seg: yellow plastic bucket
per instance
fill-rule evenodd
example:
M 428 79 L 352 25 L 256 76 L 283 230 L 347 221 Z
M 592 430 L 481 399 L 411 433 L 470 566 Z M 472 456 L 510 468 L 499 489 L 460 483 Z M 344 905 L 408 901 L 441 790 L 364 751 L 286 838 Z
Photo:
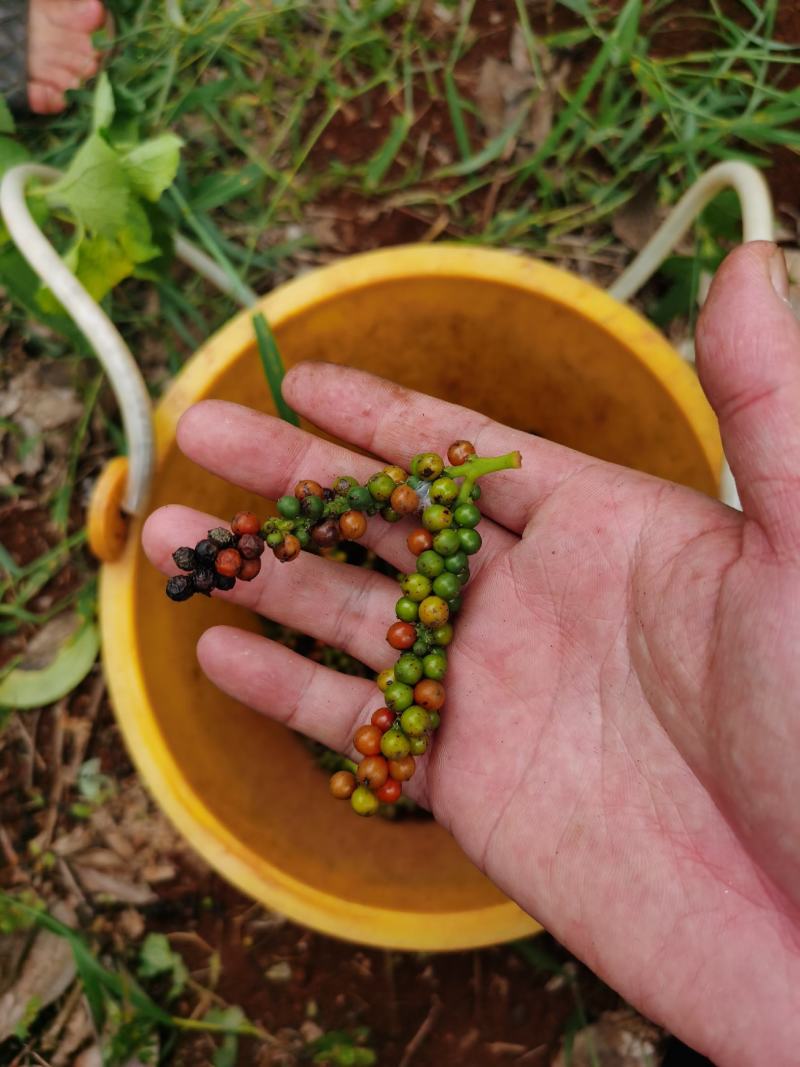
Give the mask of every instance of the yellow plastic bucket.
M 539 928 L 472 866 L 449 836 L 432 822 L 391 823 L 354 818 L 348 806 L 330 801 L 326 776 L 315 767 L 299 738 L 218 692 L 202 675 L 195 658 L 195 643 L 206 626 L 224 622 L 257 629 L 257 619 L 218 601 L 198 598 L 178 609 L 163 596 L 163 579 L 144 558 L 138 521 L 131 526 L 120 557 L 102 567 L 100 604 L 105 668 L 114 706 L 132 755 L 155 798 L 200 854 L 245 893 L 301 923 L 340 937 L 387 947 L 426 950 L 458 949 L 496 943 L 530 933 Z M 485 412 L 499 421 L 715 495 L 722 458 L 716 422 L 691 369 L 646 321 L 602 292 L 568 273 L 505 252 L 446 246 L 411 246 L 357 256 L 299 278 L 261 301 L 287 365 L 321 359 L 364 368 L 400 383 Z M 212 396 L 274 411 L 256 352 L 249 312 L 227 323 L 187 364 L 155 411 L 158 459 L 151 507 L 178 502 L 228 517 L 244 505 L 265 511 L 264 503 L 189 464 L 175 445 L 177 419 L 192 403 Z M 116 518 L 125 463 L 115 463 L 101 482 L 89 519 L 94 541 L 102 553 L 104 536 L 121 545 L 124 535 Z

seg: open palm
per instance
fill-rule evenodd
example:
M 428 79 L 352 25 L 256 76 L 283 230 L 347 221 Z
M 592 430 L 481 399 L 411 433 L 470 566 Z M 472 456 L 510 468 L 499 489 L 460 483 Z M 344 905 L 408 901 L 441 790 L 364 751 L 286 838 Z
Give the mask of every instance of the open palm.
M 733 255 L 720 271 L 700 325 L 701 369 L 744 500 L 744 515 L 686 489 L 584 456 L 496 424 L 480 416 L 351 370 L 320 364 L 299 366 L 285 380 L 287 400 L 324 429 L 390 462 L 405 464 L 423 447 L 441 450 L 459 436 L 472 440 L 482 456 L 520 449 L 524 468 L 487 477 L 482 498 L 484 546 L 474 563 L 449 660 L 446 704 L 432 754 L 421 761 L 410 788 L 492 879 L 629 1000 L 722 1065 L 792 1065 L 800 1061 L 800 822 L 798 807 L 800 580 L 800 329 L 770 280 L 772 245 L 750 245 Z M 380 703 L 373 683 L 335 674 L 259 636 L 218 627 L 197 650 L 204 670 L 226 692 L 345 752 L 354 729 Z M 398 586 L 384 576 L 305 555 L 290 567 L 266 566 L 259 579 L 226 595 L 348 651 L 378 671 L 394 660 L 383 636 L 392 617 Z M 181 422 L 178 441 L 192 460 L 272 499 L 306 475 L 328 484 L 342 472 L 366 480 L 376 463 L 238 406 L 209 401 L 190 410 Z M 167 571 L 174 546 L 199 540 L 212 520 L 185 508 L 162 508 L 144 530 L 147 554 Z M 365 540 L 401 570 L 411 566 L 403 528 L 373 521 Z

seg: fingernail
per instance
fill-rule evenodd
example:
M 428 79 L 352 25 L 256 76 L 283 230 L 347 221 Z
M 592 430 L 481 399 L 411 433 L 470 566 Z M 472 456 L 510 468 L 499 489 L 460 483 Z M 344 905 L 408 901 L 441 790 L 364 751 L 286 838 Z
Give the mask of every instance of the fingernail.
M 781 249 L 776 247 L 769 260 L 769 272 L 772 283 L 775 290 L 782 299 L 788 301 L 790 289 L 785 257 Z

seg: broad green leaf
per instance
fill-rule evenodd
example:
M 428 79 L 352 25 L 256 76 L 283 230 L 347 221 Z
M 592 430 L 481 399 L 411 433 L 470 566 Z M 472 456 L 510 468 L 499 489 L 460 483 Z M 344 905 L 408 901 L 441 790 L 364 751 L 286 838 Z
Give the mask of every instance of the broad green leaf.
M 20 666 L 11 671 L 0 683 L 0 707 L 12 707 L 20 709 L 34 708 L 52 703 L 74 689 L 86 676 L 95 662 L 99 646 L 98 630 L 94 623 L 86 623 L 67 639 L 49 664 L 43 668 L 31 670 Z
M 129 209 L 125 226 L 121 229 L 118 235 L 119 242 L 128 257 L 136 264 L 148 261 L 162 254 L 162 249 L 153 239 L 153 234 L 150 221 L 143 205 L 138 201 L 132 199 Z
M 26 148 L 17 141 L 10 137 L 0 136 L 0 178 L 8 170 L 12 167 L 28 161 L 30 157 Z M 0 131 L 3 129 L 0 123 Z
M 155 977 L 168 974 L 171 978 L 171 987 L 168 995 L 170 999 L 176 996 L 185 988 L 188 977 L 188 971 L 181 956 L 173 951 L 166 936 L 158 933 L 150 933 L 145 939 L 140 952 L 140 959 L 138 971 L 139 975 L 144 978 Z
M 83 236 L 70 250 L 64 258 L 66 263 L 94 299 L 99 302 L 112 288 L 131 275 L 135 264 L 118 242 L 107 237 L 98 235 L 93 237 Z
M 15 131 L 15 125 L 13 117 L 7 104 L 3 96 L 0 96 L 0 134 L 13 134 Z
M 50 204 L 68 207 L 78 224 L 91 232 L 112 237 L 124 226 L 128 211 L 130 196 L 128 178 L 117 154 L 98 133 L 93 133 L 77 152 L 62 179 L 48 187 L 44 195 Z
M 135 193 L 152 202 L 156 202 L 167 188 L 171 185 L 177 173 L 180 157 L 181 139 L 169 132 L 139 144 L 122 158 L 122 165 L 132 188 Z
M 115 113 L 114 94 L 107 74 L 104 70 L 99 76 L 94 94 L 93 105 L 92 128 L 94 132 L 106 130 L 111 124 Z
M 246 1022 L 246 1018 L 241 1008 L 237 1006 L 231 1006 L 225 1009 L 213 1008 L 204 1016 L 203 1022 L 209 1023 L 234 1030 L 240 1027 Z M 238 1037 L 232 1033 L 226 1035 L 217 1049 L 213 1057 L 213 1067 L 237 1067 Z

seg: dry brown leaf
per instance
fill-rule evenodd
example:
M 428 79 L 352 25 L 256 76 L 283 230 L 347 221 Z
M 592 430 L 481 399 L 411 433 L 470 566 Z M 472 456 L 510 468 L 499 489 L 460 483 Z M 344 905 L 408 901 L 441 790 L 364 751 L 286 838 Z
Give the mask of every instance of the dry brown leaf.
M 140 906 L 153 903 L 157 898 L 148 885 L 133 880 L 130 875 L 99 870 L 92 867 L 85 867 L 75 861 L 71 867 L 83 889 L 90 894 L 102 894 L 124 903 Z
M 481 119 L 490 137 L 496 136 L 509 127 L 520 107 L 524 105 L 535 84 L 532 73 L 519 71 L 509 64 L 502 62 L 489 55 L 484 61 L 481 67 L 475 92 L 475 99 Z
M 11 983 L 0 996 L 0 1043 L 11 1036 L 24 1017 L 28 1007 L 33 1000 L 42 1008 L 52 1003 L 65 992 L 75 977 L 76 971 L 73 954 L 69 944 L 65 939 L 47 930 L 38 930 L 33 935 L 28 952 L 15 974 L 11 977 Z M 0 941 L 12 957 L 15 953 L 17 946 L 8 944 L 15 941 L 24 945 L 31 939 L 30 932 L 19 932 L 3 936 Z M 69 925 L 74 925 L 75 913 L 63 906 L 53 908 L 53 914 Z
M 612 228 L 614 235 L 629 248 L 635 251 L 641 250 L 663 220 L 663 211 L 659 202 L 656 183 L 649 183 L 639 189 L 636 194 L 616 211 L 612 221 Z
M 605 1067 L 651 1067 L 658 1059 L 659 1050 L 664 1036 L 663 1031 L 631 1009 L 603 1013 L 597 1022 L 578 1031 L 573 1042 L 570 1063 L 572 1067 L 590 1067 L 598 1061 Z M 567 1062 L 562 1049 L 552 1061 L 552 1067 L 567 1067 Z

